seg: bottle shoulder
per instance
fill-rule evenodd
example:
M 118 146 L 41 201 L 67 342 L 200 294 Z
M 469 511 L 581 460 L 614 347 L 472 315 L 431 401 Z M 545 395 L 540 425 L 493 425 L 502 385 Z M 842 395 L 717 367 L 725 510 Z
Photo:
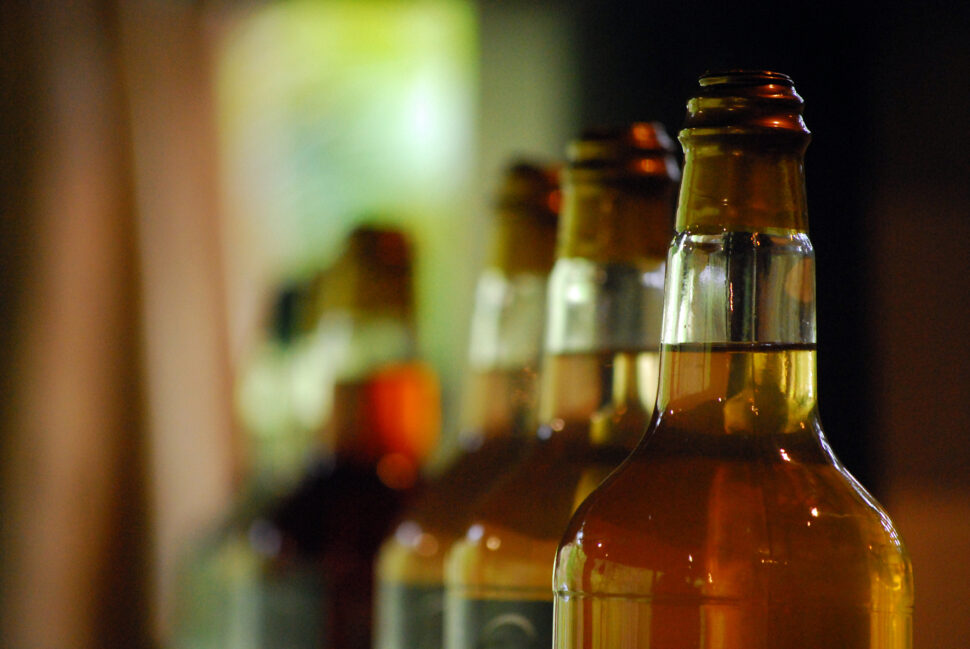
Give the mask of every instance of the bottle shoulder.
M 594 447 L 586 437 L 564 430 L 554 434 L 550 439 L 533 441 L 522 459 L 488 491 L 475 508 L 463 533 L 452 550 L 460 559 L 466 573 L 495 570 L 497 574 L 509 574 L 506 567 L 500 570 L 498 566 L 534 563 L 544 570 L 544 584 L 548 585 L 552 557 L 568 520 L 576 507 L 629 452 L 623 447 Z
M 626 594 L 640 596 L 690 596 L 797 600 L 805 594 L 835 602 L 869 603 L 881 593 L 896 602 L 911 598 L 911 566 L 905 548 L 884 510 L 836 463 L 812 458 L 804 462 L 785 451 L 789 458 L 762 456 L 756 458 L 634 454 L 582 505 L 569 525 L 557 556 L 556 588 L 570 592 Z
M 378 559 L 380 578 L 390 581 L 441 583 L 442 568 L 445 552 L 465 531 L 472 506 L 481 496 L 521 455 L 527 440 L 514 436 L 479 437 L 478 443 L 465 449 L 439 474 L 427 482 L 382 544 Z
M 520 461 L 530 441 L 522 436 L 504 435 L 479 437 L 465 445 L 442 470 L 425 481 L 402 517 L 402 521 L 409 521 L 427 530 L 451 530 L 467 518 L 472 507 L 492 485 Z

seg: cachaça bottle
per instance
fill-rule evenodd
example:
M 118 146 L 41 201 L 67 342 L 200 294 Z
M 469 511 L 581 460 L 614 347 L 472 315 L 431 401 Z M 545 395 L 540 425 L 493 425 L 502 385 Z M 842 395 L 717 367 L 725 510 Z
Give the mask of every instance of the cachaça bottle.
M 555 264 L 549 280 L 545 349 L 540 387 L 538 432 L 520 463 L 497 483 L 478 504 L 462 538 L 453 545 L 446 559 L 445 648 L 457 649 L 498 646 L 551 647 L 553 610 L 551 580 L 556 547 L 573 510 L 591 490 L 629 454 L 650 418 L 656 393 L 666 247 L 672 232 L 672 207 L 678 172 L 670 141 L 659 125 L 645 123 L 618 130 L 589 131 L 569 147 L 569 163 L 563 174 L 563 200 Z
M 772 72 L 734 71 L 702 76 L 680 136 L 686 155 L 675 237 L 669 251 L 657 411 L 649 429 L 629 459 L 584 502 L 567 528 L 555 562 L 555 646 L 559 649 L 908 649 L 911 645 L 912 574 L 907 554 L 887 515 L 836 459 L 822 434 L 816 399 L 814 252 L 808 237 L 803 158 L 810 137 L 802 119 L 802 102 L 788 76 Z
M 553 260 L 558 212 L 558 181 L 553 172 L 521 161 L 508 167 L 497 205 L 490 253 L 478 281 L 471 327 L 469 361 L 460 419 L 459 452 L 443 471 L 425 486 L 420 496 L 382 546 L 377 565 L 377 649 L 436 649 L 442 646 L 443 568 L 445 550 L 465 531 L 470 507 L 492 483 L 512 466 L 536 429 L 535 406 L 546 303 L 546 285 Z
M 395 230 L 361 227 L 351 234 L 346 252 L 327 275 L 325 290 L 330 307 L 320 326 L 327 336 L 343 340 L 336 364 L 331 416 L 324 430 L 324 446 L 333 450 L 309 470 L 294 490 L 277 502 L 253 527 L 249 536 L 253 547 L 263 558 L 261 581 L 262 648 L 370 649 L 373 567 L 376 552 L 417 481 L 420 463 L 436 444 L 440 420 L 440 396 L 434 371 L 417 359 L 413 317 L 410 249 L 404 237 Z

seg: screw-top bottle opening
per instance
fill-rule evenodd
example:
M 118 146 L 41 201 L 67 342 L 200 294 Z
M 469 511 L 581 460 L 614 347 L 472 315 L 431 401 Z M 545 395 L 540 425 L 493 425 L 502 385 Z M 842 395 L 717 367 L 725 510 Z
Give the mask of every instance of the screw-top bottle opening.
M 806 231 L 807 225 L 804 184 L 803 157 L 811 136 L 802 118 L 804 103 L 788 76 L 777 72 L 750 70 L 732 70 L 724 72 L 710 72 L 700 77 L 698 90 L 688 102 L 685 125 L 679 136 L 685 155 L 684 180 L 678 205 L 676 229 L 680 232 L 688 230 L 785 231 Z
M 778 72 L 763 70 L 732 69 L 720 71 L 707 71 L 699 78 L 699 84 L 703 87 L 718 85 L 748 86 L 763 86 L 767 84 L 774 84 L 794 90 L 794 83 L 788 75 Z
M 587 129 L 568 146 L 568 165 L 564 173 L 562 224 L 559 234 L 558 256 L 563 257 L 581 257 L 603 263 L 664 256 L 672 234 L 669 218 L 680 173 L 672 141 L 661 124 L 654 122 L 637 122 L 624 127 Z
M 612 179 L 650 179 L 666 182 L 677 181 L 680 177 L 679 168 L 674 155 L 674 144 L 662 125 L 652 122 L 640 122 L 624 127 L 608 127 L 589 129 L 583 132 L 578 139 L 571 142 L 567 151 L 569 176 L 574 179 L 578 177 L 607 180 Z
M 757 70 L 710 71 L 699 77 L 699 91 L 687 102 L 687 117 L 679 138 L 686 147 L 691 140 L 707 137 L 719 138 L 752 135 L 764 138 L 765 144 L 777 143 L 796 146 L 804 150 L 811 136 L 802 118 L 804 102 L 795 89 L 792 79 L 783 73 Z
M 522 159 L 518 159 L 511 162 L 505 169 L 503 183 L 497 196 L 497 208 L 527 212 L 538 220 L 554 224 L 558 220 L 559 201 L 559 168 L 552 166 L 547 166 Z

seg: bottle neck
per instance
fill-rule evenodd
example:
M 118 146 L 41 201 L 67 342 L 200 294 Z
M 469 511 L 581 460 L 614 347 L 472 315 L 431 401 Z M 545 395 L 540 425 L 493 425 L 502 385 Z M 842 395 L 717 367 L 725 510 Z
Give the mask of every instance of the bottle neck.
M 801 149 L 784 146 L 766 146 L 756 135 L 733 136 L 708 136 L 682 137 L 685 149 L 685 163 L 676 219 L 676 232 L 705 232 L 731 230 L 752 232 L 775 231 L 808 231 L 805 191 L 803 154 Z
M 807 221 L 801 151 L 759 148 L 753 136 L 684 142 L 687 153 L 676 236 L 669 251 L 662 343 L 661 374 L 657 406 L 663 418 L 717 417 L 724 432 L 792 430 L 802 428 L 816 413 L 814 252 L 806 233 Z
M 359 381 L 386 365 L 410 360 L 416 357 L 416 337 L 413 320 L 409 312 L 399 313 L 391 311 L 353 309 L 332 311 L 323 317 L 320 324 L 318 334 L 328 340 L 328 345 L 332 350 L 336 381 L 347 383 Z
M 670 217 L 674 186 L 672 182 L 655 178 L 625 178 L 607 182 L 585 177 L 591 173 L 573 170 L 563 189 L 563 203 L 557 253 L 557 258 L 581 258 L 604 264 L 634 262 L 645 257 L 663 258 L 672 233 Z
M 539 213 L 537 208 L 518 208 L 506 207 L 498 210 L 495 220 L 494 236 L 486 264 L 487 268 L 499 271 L 509 277 L 515 277 L 521 275 L 546 277 L 553 264 L 557 231 L 557 220 L 554 213 L 546 211 Z
M 645 183 L 635 188 L 612 184 L 578 183 L 566 187 L 558 258 L 550 278 L 546 350 L 540 400 L 540 436 L 548 436 L 564 430 L 575 430 L 597 444 L 633 445 L 652 413 L 655 395 L 665 267 L 662 255 L 669 237 L 669 195 Z
M 409 317 L 360 311 L 329 314 L 321 324 L 321 335 L 333 337 L 333 348 L 340 351 L 333 360 L 338 369 L 334 380 L 332 414 L 323 429 L 325 445 L 333 448 L 337 460 L 364 464 L 385 465 L 389 486 L 406 486 L 412 482 L 418 465 L 436 443 L 440 424 L 440 407 L 437 381 L 430 369 L 416 360 L 414 328 Z
M 546 290 L 548 268 L 526 269 L 520 267 L 515 273 L 501 267 L 487 267 L 479 276 L 470 333 L 469 366 L 463 398 L 461 426 L 461 442 L 467 448 L 474 448 L 485 438 L 517 435 L 534 430 L 537 395 L 537 381 L 545 316 Z
M 557 216 L 544 201 L 518 200 L 501 203 L 495 215 L 493 235 L 486 264 L 478 279 L 471 323 L 468 365 L 460 421 L 460 440 L 464 448 L 471 450 L 479 447 L 484 439 L 519 435 L 534 431 L 537 399 L 537 381 L 545 316 L 546 287 L 554 253 Z

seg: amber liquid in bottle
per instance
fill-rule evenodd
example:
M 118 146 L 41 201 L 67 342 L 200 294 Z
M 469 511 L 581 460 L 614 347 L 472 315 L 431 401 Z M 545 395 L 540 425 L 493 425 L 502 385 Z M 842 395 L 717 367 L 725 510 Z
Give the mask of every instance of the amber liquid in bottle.
M 911 645 L 912 576 L 908 557 L 886 513 L 835 458 L 822 433 L 816 399 L 814 293 L 814 256 L 806 233 L 802 155 L 809 138 L 801 119 L 801 100 L 784 74 L 737 72 L 703 77 L 681 138 L 687 155 L 677 230 L 669 256 L 658 407 L 649 430 L 628 460 L 582 504 L 568 527 L 555 559 L 555 644 L 556 648 L 745 649 L 908 649 Z
M 461 416 L 460 450 L 440 475 L 430 480 L 383 544 L 377 560 L 377 649 L 437 649 L 442 645 L 443 599 L 443 567 L 445 551 L 465 530 L 470 509 L 493 482 L 518 461 L 535 426 L 538 376 L 545 309 L 546 283 L 553 259 L 558 205 L 558 180 L 553 172 L 528 163 L 518 161 L 508 167 L 499 196 L 493 241 L 488 261 L 479 278 L 471 330 L 469 367 Z
M 643 124 L 618 132 L 589 133 L 573 145 L 564 185 L 564 200 L 557 258 L 551 278 L 538 433 L 526 456 L 479 503 L 461 539 L 453 545 L 446 560 L 445 647 L 461 649 L 484 646 L 550 646 L 552 622 L 551 566 L 561 533 L 575 507 L 628 453 L 648 423 L 655 397 L 664 264 L 661 256 L 670 232 L 670 203 L 676 170 L 658 126 Z

